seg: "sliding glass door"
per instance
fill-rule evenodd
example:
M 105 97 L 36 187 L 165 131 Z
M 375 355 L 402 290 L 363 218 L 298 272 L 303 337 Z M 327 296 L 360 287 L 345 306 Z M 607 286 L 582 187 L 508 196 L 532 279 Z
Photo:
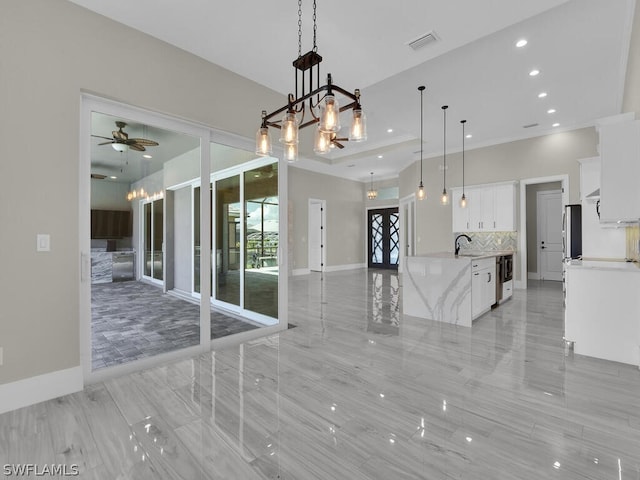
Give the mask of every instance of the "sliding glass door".
M 212 302 L 239 313 L 261 323 L 269 325 L 277 323 L 278 315 L 279 255 L 279 231 L 278 164 L 272 159 L 259 159 L 213 175 L 214 179 L 214 218 L 212 223 L 215 232 L 213 241 L 215 288 L 212 294 Z
M 163 251 L 164 235 L 163 231 L 164 213 L 164 199 L 154 200 L 142 204 L 144 213 L 142 226 L 144 243 L 144 253 L 143 276 L 155 280 L 162 282 L 164 266 Z

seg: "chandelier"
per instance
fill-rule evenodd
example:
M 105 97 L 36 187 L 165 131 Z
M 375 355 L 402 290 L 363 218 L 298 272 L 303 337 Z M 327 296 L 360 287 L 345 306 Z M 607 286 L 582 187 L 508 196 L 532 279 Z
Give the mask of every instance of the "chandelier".
M 372 200 L 376 199 L 378 194 L 377 190 L 374 189 L 373 184 L 373 177 L 374 173 L 372 171 L 371 174 L 371 186 L 369 190 L 367 192 L 367 198 L 370 200 Z
M 352 93 L 332 83 L 331 73 L 327 74 L 327 83 L 320 86 L 320 65 L 322 58 L 317 52 L 316 35 L 317 31 L 316 12 L 316 0 L 313 0 L 313 49 L 302 55 L 302 0 L 298 0 L 298 57 L 293 62 L 295 77 L 295 94 L 289 93 L 287 104 L 271 113 L 263 110 L 261 125 L 256 134 L 256 154 L 262 156 L 272 155 L 272 148 L 269 127 L 280 129 L 280 141 L 284 148 L 284 159 L 290 162 L 296 162 L 298 155 L 298 130 L 308 126 L 317 124 L 314 142 L 314 152 L 318 154 L 326 154 L 333 148 L 344 148 L 342 142 L 349 141 L 357 142 L 366 140 L 366 118 L 361 108 L 359 88 Z M 352 109 L 352 119 L 349 137 L 338 137 L 341 126 L 340 121 L 340 113 Z M 346 105 L 340 106 L 336 92 L 346 98 Z

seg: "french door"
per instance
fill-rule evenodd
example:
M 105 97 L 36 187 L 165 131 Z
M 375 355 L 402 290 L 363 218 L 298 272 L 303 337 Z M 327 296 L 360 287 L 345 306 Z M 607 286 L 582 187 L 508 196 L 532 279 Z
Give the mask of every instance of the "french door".
M 386 268 L 397 269 L 399 260 L 399 240 L 400 242 L 399 227 L 400 220 L 398 208 L 373 209 L 368 211 L 368 268 Z

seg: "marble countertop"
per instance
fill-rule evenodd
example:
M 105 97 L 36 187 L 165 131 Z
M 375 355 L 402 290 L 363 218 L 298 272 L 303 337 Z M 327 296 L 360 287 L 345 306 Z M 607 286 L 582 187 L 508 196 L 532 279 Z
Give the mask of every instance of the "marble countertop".
M 621 271 L 633 273 L 640 273 L 640 267 L 638 263 L 632 262 L 627 262 L 623 260 L 569 260 L 567 263 L 568 268 L 611 271 Z
M 424 255 L 416 256 L 418 257 L 431 258 L 443 258 L 459 260 L 466 260 L 486 258 L 495 257 L 505 255 L 512 255 L 516 253 L 512 251 L 480 251 L 466 250 L 462 252 L 457 256 L 452 252 L 437 252 Z

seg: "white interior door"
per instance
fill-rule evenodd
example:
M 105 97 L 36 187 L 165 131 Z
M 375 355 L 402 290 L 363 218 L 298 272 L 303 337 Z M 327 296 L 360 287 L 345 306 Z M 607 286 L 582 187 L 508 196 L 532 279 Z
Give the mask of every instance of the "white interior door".
M 325 200 L 309 200 L 308 223 L 308 265 L 310 271 L 323 271 L 324 263 L 324 249 L 325 227 L 324 223 L 325 215 Z
M 562 197 L 560 191 L 543 191 L 537 192 L 537 196 L 538 266 L 538 271 L 542 280 L 549 280 L 562 281 Z

